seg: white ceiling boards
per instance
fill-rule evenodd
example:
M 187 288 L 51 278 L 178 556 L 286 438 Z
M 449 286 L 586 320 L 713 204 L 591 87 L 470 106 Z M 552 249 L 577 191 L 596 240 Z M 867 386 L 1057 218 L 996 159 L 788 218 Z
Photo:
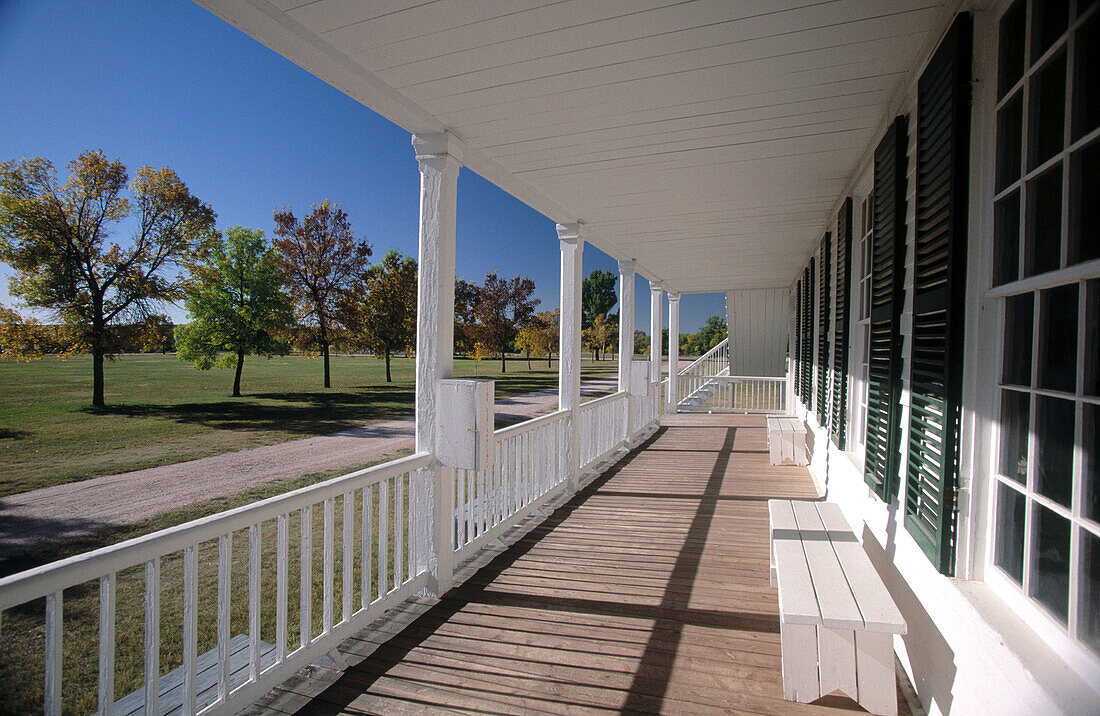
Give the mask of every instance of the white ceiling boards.
M 926 0 L 772 0 L 764 2 L 725 0 L 372 0 L 199 0 L 201 4 L 303 67 L 413 133 L 449 131 L 465 145 L 465 165 L 558 222 L 584 222 L 591 242 L 618 259 L 637 258 L 642 273 L 681 293 L 786 286 L 818 240 L 831 210 L 921 52 L 945 28 L 955 6 Z

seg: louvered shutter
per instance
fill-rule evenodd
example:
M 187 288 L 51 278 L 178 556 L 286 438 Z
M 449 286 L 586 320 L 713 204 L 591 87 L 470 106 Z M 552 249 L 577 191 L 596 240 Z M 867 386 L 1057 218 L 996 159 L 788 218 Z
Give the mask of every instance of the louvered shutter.
M 813 396 L 813 318 L 815 266 L 812 257 L 809 266 L 805 269 L 803 287 L 802 345 L 801 349 L 803 365 L 801 379 L 802 388 L 801 393 L 803 403 L 807 408 L 811 407 Z
M 830 311 L 829 298 L 830 276 L 831 235 L 827 231 L 822 241 L 819 261 L 820 271 L 818 315 L 817 376 L 817 400 L 816 405 L 819 425 L 826 427 L 829 413 L 828 406 L 829 341 Z
M 940 571 L 951 576 L 954 570 L 955 516 L 955 487 L 957 483 L 966 261 L 970 105 L 971 26 L 970 15 L 959 15 L 918 81 L 916 173 L 916 238 L 914 276 L 913 347 L 911 365 L 911 393 L 905 510 L 905 527 Z
M 848 357 L 848 334 L 849 312 L 848 290 L 850 279 L 850 262 L 849 257 L 852 235 L 852 200 L 849 196 L 842 205 L 837 220 L 837 227 L 835 305 L 836 320 L 832 362 L 833 389 L 831 411 L 832 430 L 838 449 L 842 450 L 846 449 L 846 420 Z
M 802 330 L 802 292 L 803 281 L 799 280 L 796 287 L 795 317 L 794 326 L 794 378 L 793 382 L 795 394 L 801 398 L 802 348 L 801 338 Z
M 874 166 L 874 208 L 872 250 L 870 337 L 865 480 L 882 499 L 888 502 L 895 493 L 898 467 L 901 377 L 901 352 L 900 315 L 903 302 L 902 279 L 904 269 L 907 118 L 900 115 L 889 128 L 875 151 Z

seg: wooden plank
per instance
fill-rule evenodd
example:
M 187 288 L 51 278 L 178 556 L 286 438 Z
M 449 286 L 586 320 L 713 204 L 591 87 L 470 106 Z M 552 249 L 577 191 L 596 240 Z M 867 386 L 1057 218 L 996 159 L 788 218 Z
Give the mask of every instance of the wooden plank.
M 807 560 L 821 614 L 822 625 L 833 628 L 846 629 L 863 629 L 864 622 L 842 569 L 817 511 L 815 502 L 795 501 L 793 506 L 801 541 Z M 782 569 L 779 576 L 782 580 Z
M 887 632 L 863 631 L 856 634 L 858 695 L 859 704 L 872 713 L 891 716 L 897 713 L 898 705 L 896 688 L 894 664 L 893 635 Z
M 791 534 L 788 527 L 773 531 L 773 542 L 779 591 L 779 610 L 781 623 L 788 624 L 818 625 L 822 623 L 822 616 L 816 595 L 806 554 L 796 532 Z
M 811 625 L 783 623 L 781 634 L 783 695 L 786 700 L 807 703 L 815 700 L 821 696 L 818 666 L 817 643 L 817 627 Z
M 905 621 L 862 546 L 851 531 L 839 507 L 832 503 L 818 503 L 818 511 L 823 524 L 830 534 L 832 546 L 842 567 L 867 629 L 902 634 L 906 633 Z

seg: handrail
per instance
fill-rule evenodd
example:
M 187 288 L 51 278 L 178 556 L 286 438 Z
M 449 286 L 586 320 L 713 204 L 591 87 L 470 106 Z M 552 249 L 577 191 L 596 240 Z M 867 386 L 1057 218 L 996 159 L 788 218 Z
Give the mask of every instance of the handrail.
M 518 434 L 526 432 L 547 423 L 553 422 L 569 415 L 569 410 L 560 410 L 499 429 L 494 432 L 494 437 L 498 440 L 506 439 Z
M 579 406 L 581 410 L 597 408 L 606 403 L 614 402 L 614 401 L 622 399 L 629 395 L 626 391 L 620 391 L 608 395 L 602 396 L 593 400 L 583 403 Z
M 688 374 L 697 366 L 710 359 L 720 351 L 728 347 L 728 336 L 721 341 L 709 350 L 686 367 L 679 371 L 677 375 L 683 375 Z
M 180 551 L 197 543 L 265 521 L 382 481 L 407 472 L 429 466 L 432 461 L 431 453 L 419 453 L 379 465 L 370 467 L 319 483 L 152 533 L 34 568 L 0 579 L 0 611 L 94 579 L 135 566 L 169 553 Z

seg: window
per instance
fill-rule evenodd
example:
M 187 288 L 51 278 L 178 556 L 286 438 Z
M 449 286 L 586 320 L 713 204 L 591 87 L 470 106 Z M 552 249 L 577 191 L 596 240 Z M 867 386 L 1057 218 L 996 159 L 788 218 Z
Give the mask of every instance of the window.
M 1100 653 L 1100 373 L 1096 357 L 1100 349 L 1100 239 L 1096 197 L 1100 191 L 1100 121 L 1095 84 L 1100 43 L 1100 3 L 1048 3 L 1018 0 L 1000 18 L 998 61 L 997 146 L 994 205 L 994 283 L 1002 300 L 1002 349 L 997 380 L 997 432 L 994 453 L 993 542 L 988 560 L 1017 588 L 1045 610 L 1071 636 Z M 1039 276 L 1016 289 L 1014 281 Z
M 852 428 L 853 450 L 862 451 L 866 440 L 866 426 L 868 390 L 870 303 L 871 269 L 871 251 L 873 228 L 871 209 L 872 196 L 864 196 L 860 202 L 860 222 L 858 228 L 859 236 L 857 246 L 858 252 L 856 282 L 856 327 L 853 345 L 857 359 L 852 390 Z
M 849 196 L 842 204 L 837 219 L 835 306 L 836 311 L 831 372 L 833 381 L 832 390 L 831 421 L 832 431 L 837 447 L 843 451 L 846 447 L 847 429 L 848 357 L 850 310 L 849 286 L 851 277 L 852 200 Z

